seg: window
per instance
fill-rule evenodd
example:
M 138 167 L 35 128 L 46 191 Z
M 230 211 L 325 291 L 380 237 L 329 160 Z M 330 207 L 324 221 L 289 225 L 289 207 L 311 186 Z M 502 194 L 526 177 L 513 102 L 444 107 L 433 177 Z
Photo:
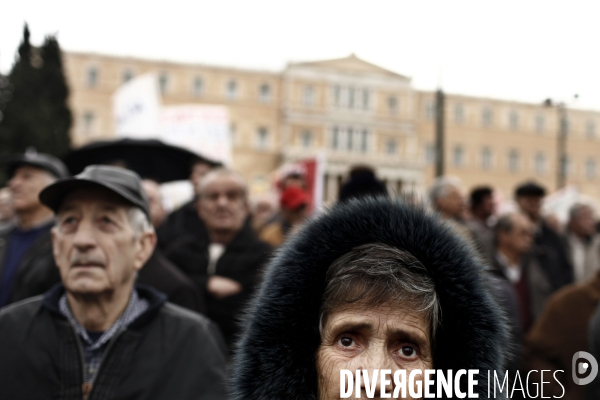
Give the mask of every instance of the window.
M 97 68 L 98 67 L 93 66 L 88 68 L 87 73 L 87 83 L 88 87 L 93 88 L 98 84 L 98 80 L 99 72 Z
M 430 143 L 426 145 L 425 152 L 425 159 L 427 164 L 432 164 L 436 162 L 437 158 L 437 152 L 435 144 Z
M 340 85 L 335 85 L 333 90 L 334 104 L 337 108 L 338 107 L 341 105 L 341 94 L 342 90 Z
M 348 108 L 353 109 L 354 109 L 355 105 L 355 89 L 353 88 L 349 88 L 348 91 Z
M 519 119 L 518 113 L 515 111 L 511 111 L 509 115 L 509 126 L 511 130 L 516 130 L 518 129 Z
M 226 94 L 228 99 L 233 99 L 237 97 L 237 89 L 238 91 L 237 82 L 232 79 L 227 82 L 226 89 Z
M 460 167 L 464 165 L 464 150 L 462 146 L 461 145 L 457 145 L 454 149 L 453 154 L 453 162 L 456 167 Z
M 510 172 L 517 172 L 519 169 L 519 155 L 518 151 L 513 149 L 509 152 L 508 159 L 508 168 Z
M 398 101 L 396 97 L 392 96 L 388 98 L 388 107 L 390 114 L 396 114 L 398 111 Z
M 539 133 L 543 133 L 543 132 L 545 128 L 545 120 L 543 115 L 537 115 L 535 121 L 536 132 Z
M 425 114 L 426 112 L 426 118 L 429 120 L 434 120 L 435 118 L 436 111 L 436 107 L 434 102 L 428 102 L 426 105 Z
M 331 142 L 331 148 L 336 150 L 340 148 L 340 129 L 336 126 L 335 125 L 332 129 Z
M 541 174 L 545 173 L 546 169 L 546 158 L 544 154 L 540 152 L 538 152 L 535 157 L 534 164 L 535 171 L 537 174 Z
M 348 128 L 347 131 L 347 135 L 346 139 L 347 139 L 346 145 L 346 149 L 349 151 L 352 151 L 354 147 L 354 131 L 352 128 Z
M 369 137 L 368 130 L 364 129 L 361 131 L 360 140 L 360 151 L 364 153 L 368 152 L 368 145 Z
M 481 165 L 483 169 L 487 170 L 491 169 L 492 165 L 492 153 L 490 149 L 491 148 L 486 147 L 482 149 L 481 156 Z
M 311 131 L 306 130 L 302 132 L 300 138 L 302 147 L 306 149 L 307 149 L 313 146 L 312 145 L 313 136 Z
M 314 91 L 313 87 L 307 85 L 304 89 L 303 102 L 305 106 L 312 106 L 314 103 Z
M 456 104 L 454 110 L 455 118 L 455 122 L 458 124 L 462 124 L 464 121 L 464 112 L 463 105 L 461 104 Z
M 595 136 L 595 124 L 593 120 L 588 120 L 586 124 L 586 137 L 590 139 L 593 139 Z
M 235 146 L 237 145 L 239 140 L 236 128 L 237 128 L 235 123 L 231 123 L 230 126 L 230 133 L 231 143 L 234 147 Z
M 93 128 L 95 117 L 93 112 L 91 111 L 87 111 L 83 114 L 82 118 L 83 122 L 83 131 L 85 134 L 89 134 L 93 132 Z
M 122 79 L 123 83 L 125 83 L 129 81 L 133 78 L 134 74 L 132 70 L 128 69 L 126 69 L 123 73 Z
M 570 126 L 569 120 L 565 117 L 560 119 L 561 132 L 564 132 L 566 136 L 567 135 L 569 134 Z
M 397 144 L 396 140 L 392 139 L 389 139 L 386 144 L 386 153 L 390 155 L 392 155 L 396 154 L 397 150 Z
M 195 77 L 193 81 L 192 92 L 195 97 L 199 97 L 202 95 L 203 89 L 203 81 L 201 77 Z
M 561 172 L 565 175 L 563 176 L 567 176 L 571 175 L 572 171 L 572 162 L 569 156 L 566 155 L 562 158 L 561 163 Z
M 486 107 L 482 109 L 482 122 L 483 126 L 488 127 L 492 124 L 492 112 L 490 108 Z
M 364 110 L 368 110 L 370 107 L 370 93 L 368 89 L 363 89 L 362 92 L 362 105 Z
M 596 175 L 596 163 L 594 159 L 593 158 L 589 158 L 586 162 L 586 175 L 588 179 L 594 179 Z
M 256 144 L 258 149 L 266 149 L 268 146 L 268 130 L 264 127 L 260 127 L 257 132 L 257 144 Z
M 271 93 L 271 89 L 269 85 L 265 83 L 260 86 L 259 95 L 260 101 L 264 103 L 266 103 L 270 101 Z
M 167 72 L 161 72 L 159 76 L 159 87 L 162 94 L 166 93 L 168 89 L 169 82 L 169 78 Z

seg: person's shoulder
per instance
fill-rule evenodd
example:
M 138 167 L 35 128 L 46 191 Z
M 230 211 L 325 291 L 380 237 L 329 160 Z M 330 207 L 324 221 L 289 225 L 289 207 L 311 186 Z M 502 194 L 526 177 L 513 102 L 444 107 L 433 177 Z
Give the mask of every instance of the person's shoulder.
M 43 295 L 33 297 L 11 304 L 0 309 L 0 327 L 5 326 L 12 326 L 14 327 L 20 323 L 28 321 L 34 318 L 39 311 L 43 301 Z
M 590 280 L 584 282 L 571 284 L 565 286 L 559 289 L 554 293 L 550 297 L 547 304 L 547 308 L 552 309 L 568 309 L 577 308 L 589 301 L 594 302 L 600 297 L 600 276 L 596 276 Z
M 167 301 L 161 308 L 159 315 L 166 322 L 166 326 L 172 327 L 174 331 L 177 330 L 186 329 L 206 331 L 210 330 L 213 323 L 210 319 L 196 312 L 177 305 Z

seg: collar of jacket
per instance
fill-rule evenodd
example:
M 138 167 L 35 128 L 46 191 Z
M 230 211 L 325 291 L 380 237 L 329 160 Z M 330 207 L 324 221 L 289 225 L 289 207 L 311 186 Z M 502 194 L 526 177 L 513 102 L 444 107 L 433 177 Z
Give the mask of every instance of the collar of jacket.
M 247 310 L 243 330 L 234 357 L 231 384 L 232 399 L 317 399 L 318 386 L 315 355 L 320 344 L 319 323 L 320 306 L 326 283 L 327 270 L 333 261 L 357 246 L 369 243 L 382 243 L 408 251 L 421 261 L 434 281 L 441 309 L 441 324 L 435 339 L 433 355 L 434 369 L 479 369 L 478 382 L 475 392 L 482 398 L 487 398 L 488 371 L 494 370 L 504 376 L 503 365 L 508 343 L 508 322 L 488 289 L 486 281 L 485 264 L 475 257 L 467 243 L 447 225 L 423 209 L 404 202 L 384 199 L 356 199 L 337 206 L 313 218 L 280 248 L 265 270 L 263 285 Z
M 128 325 L 128 329 L 137 330 L 142 328 L 153 319 L 167 300 L 167 296 L 164 294 L 147 285 L 136 283 L 135 288 L 140 298 L 148 299 L 149 305 L 148 309 L 131 323 Z M 65 289 L 62 283 L 58 283 L 45 293 L 43 297 L 42 306 L 61 319 L 66 319 L 59 310 L 59 300 L 64 293 Z
M 230 243 L 226 245 L 226 251 L 236 250 L 245 248 L 253 246 L 255 242 L 259 240 L 251 225 L 249 216 L 244 223 L 242 228 Z

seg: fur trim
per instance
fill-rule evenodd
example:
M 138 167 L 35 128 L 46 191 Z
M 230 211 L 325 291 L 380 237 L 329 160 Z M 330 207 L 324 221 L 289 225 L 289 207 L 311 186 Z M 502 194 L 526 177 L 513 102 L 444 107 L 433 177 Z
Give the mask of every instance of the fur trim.
M 371 198 L 350 201 L 316 217 L 282 247 L 268 266 L 262 287 L 249 308 L 247 322 L 236 352 L 231 377 L 231 390 L 233 399 L 317 399 L 317 380 L 315 357 L 320 342 L 319 327 L 319 311 L 324 290 L 327 270 L 334 260 L 359 245 L 379 242 L 406 250 L 419 259 L 428 270 L 435 283 L 441 310 L 441 324 L 436 335 L 433 357 L 434 369 L 480 369 L 477 391 L 480 398 L 487 398 L 487 370 L 500 371 L 503 361 L 503 346 L 508 340 L 505 319 L 486 288 L 482 264 L 472 254 L 467 245 L 436 217 L 427 213 L 421 208 L 398 201 Z

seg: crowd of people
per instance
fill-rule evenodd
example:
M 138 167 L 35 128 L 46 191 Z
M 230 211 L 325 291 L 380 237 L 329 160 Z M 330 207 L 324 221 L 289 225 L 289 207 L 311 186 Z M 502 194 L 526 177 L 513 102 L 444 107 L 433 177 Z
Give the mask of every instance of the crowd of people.
M 316 216 L 304 176 L 292 172 L 279 183 L 277 204 L 268 198 L 251 201 L 243 174 L 199 161 L 189 169 L 195 197 L 170 214 L 165 211 L 159 184 L 118 166 L 93 165 L 73 177 L 59 159 L 32 151 L 12 158 L 6 167 L 9 180 L 0 195 L 0 397 L 10 399 L 57 398 L 221 399 L 232 398 L 318 398 L 339 398 L 339 382 L 324 372 L 341 367 L 335 363 L 336 342 L 345 349 L 359 340 L 353 334 L 340 339 L 337 322 L 350 305 L 362 302 L 368 310 L 391 304 L 413 316 L 422 333 L 410 333 L 419 350 L 407 345 L 401 348 L 404 358 L 422 367 L 449 368 L 469 366 L 521 373 L 562 370 L 543 394 L 575 399 L 600 398 L 600 384 L 581 386 L 572 382 L 572 356 L 579 351 L 590 351 L 600 358 L 600 328 L 600 241 L 594 209 L 586 203 L 573 204 L 565 228 L 545 218 L 541 210 L 546 190 L 534 182 L 525 182 L 514 189 L 515 211 L 497 214 L 493 186 L 476 187 L 467 196 L 458 178 L 440 177 L 432 184 L 426 203 L 412 197 L 394 201 L 371 168 L 355 167 L 340 190 L 338 204 Z M 466 348 L 485 344 L 485 351 Z M 368 318 L 384 318 L 374 311 Z

